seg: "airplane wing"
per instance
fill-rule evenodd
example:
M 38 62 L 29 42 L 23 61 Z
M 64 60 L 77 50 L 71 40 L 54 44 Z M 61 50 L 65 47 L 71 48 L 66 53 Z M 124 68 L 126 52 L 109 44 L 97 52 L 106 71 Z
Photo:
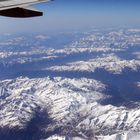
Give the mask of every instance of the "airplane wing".
M 42 16 L 43 14 L 43 12 L 37 10 L 30 7 L 31 5 L 39 3 L 51 1 L 52 0 L 0 0 L 0 15 L 3 16 L 14 17 L 18 17 L 22 18 L 29 17 Z

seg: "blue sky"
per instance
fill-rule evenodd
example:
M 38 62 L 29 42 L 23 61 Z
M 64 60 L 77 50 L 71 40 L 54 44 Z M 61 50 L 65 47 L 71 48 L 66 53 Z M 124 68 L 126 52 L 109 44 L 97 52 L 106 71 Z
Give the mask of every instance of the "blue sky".
M 44 16 L 42 17 L 26 19 L 18 19 L 12 18 L 0 17 L 0 25 L 1 29 L 0 32 L 15 32 L 13 33 L 20 32 L 53 32 L 69 30 L 85 29 L 94 26 L 135 26 L 140 25 L 140 17 L 139 19 L 140 11 L 140 0 L 55 0 L 55 1 L 47 3 L 42 4 L 34 5 L 34 7 L 44 11 Z

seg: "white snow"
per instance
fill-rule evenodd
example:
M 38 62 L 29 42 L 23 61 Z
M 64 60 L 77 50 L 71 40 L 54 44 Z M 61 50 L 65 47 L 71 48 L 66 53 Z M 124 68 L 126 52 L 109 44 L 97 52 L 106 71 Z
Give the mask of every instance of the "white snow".
M 102 68 L 112 73 L 117 74 L 121 74 L 124 69 L 125 68 L 129 68 L 134 71 L 138 71 L 137 70 L 140 65 L 139 60 L 125 60 L 121 59 L 118 57 L 112 54 L 110 55 L 106 55 L 108 56 L 92 59 L 90 59 L 86 61 L 80 61 L 69 63 L 68 63 L 65 65 L 57 66 L 53 66 L 49 68 L 45 68 L 48 70 L 57 71 L 81 71 L 94 72 L 96 69 L 101 68 Z
M 73 79 L 57 77 L 52 79 L 48 77 L 46 78 L 39 78 L 31 79 L 20 77 L 14 80 L 6 80 L 0 82 L 1 93 L 0 94 L 4 99 L 0 100 L 0 108 L 1 106 L 0 115 L 0 127 L 15 127 L 24 128 L 32 118 L 35 111 L 38 107 L 42 108 L 42 109 L 46 108 L 48 112 L 50 118 L 58 123 L 50 124 L 45 128 L 47 132 L 49 129 L 53 129 L 57 127 L 62 127 L 62 133 L 68 133 L 72 135 L 74 131 L 79 135 L 84 139 L 89 138 L 88 133 L 90 133 L 90 139 L 92 140 L 96 136 L 100 140 L 106 140 L 108 137 L 111 140 L 119 140 L 117 139 L 126 140 L 123 135 L 126 133 L 132 134 L 140 131 L 140 126 L 139 122 L 140 114 L 140 110 L 136 108 L 132 109 L 128 109 L 124 107 L 117 107 L 110 105 L 101 105 L 97 102 L 102 99 L 109 98 L 109 97 L 103 94 L 104 90 L 106 87 L 105 85 L 98 81 L 84 78 L 78 79 L 73 78 Z M 1 90 L 5 87 L 7 87 L 7 90 Z M 67 131 L 67 127 L 71 127 L 72 128 Z M 63 140 L 65 138 L 63 137 L 58 138 Z M 77 138 L 72 138 L 74 140 Z M 2 95 L 6 94 L 6 96 Z M 136 138 L 140 136 L 138 135 Z

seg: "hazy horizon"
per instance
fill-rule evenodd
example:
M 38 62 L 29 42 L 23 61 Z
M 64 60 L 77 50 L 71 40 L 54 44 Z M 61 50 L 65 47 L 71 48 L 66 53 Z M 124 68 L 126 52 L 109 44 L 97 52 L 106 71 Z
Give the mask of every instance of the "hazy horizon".
M 9 33 L 34 32 L 53 32 L 69 30 L 81 29 L 88 28 L 94 26 L 102 27 L 113 26 L 139 26 L 140 24 L 139 14 L 140 12 L 140 1 L 136 0 L 126 0 L 128 1 L 122 0 L 78 0 L 74 1 L 74 0 L 69 1 L 63 0 L 55 0 L 55 1 L 42 4 L 39 4 L 32 6 L 44 12 L 44 16 L 35 18 L 21 19 L 10 18 L 4 17 L 0 17 L 0 26 L 1 28 L 0 33 L 11 32 Z

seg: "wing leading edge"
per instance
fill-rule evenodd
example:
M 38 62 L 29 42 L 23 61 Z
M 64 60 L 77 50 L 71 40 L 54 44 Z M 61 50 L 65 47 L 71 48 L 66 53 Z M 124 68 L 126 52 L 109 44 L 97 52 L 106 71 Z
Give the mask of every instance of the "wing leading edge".
M 52 1 L 50 0 L 22 0 L 22 3 L 21 0 L 0 0 L 0 14 L 1 16 L 14 17 L 22 18 L 31 17 L 42 16 L 43 14 L 43 12 L 37 10 L 29 7 L 30 6 L 34 4 L 45 2 Z

